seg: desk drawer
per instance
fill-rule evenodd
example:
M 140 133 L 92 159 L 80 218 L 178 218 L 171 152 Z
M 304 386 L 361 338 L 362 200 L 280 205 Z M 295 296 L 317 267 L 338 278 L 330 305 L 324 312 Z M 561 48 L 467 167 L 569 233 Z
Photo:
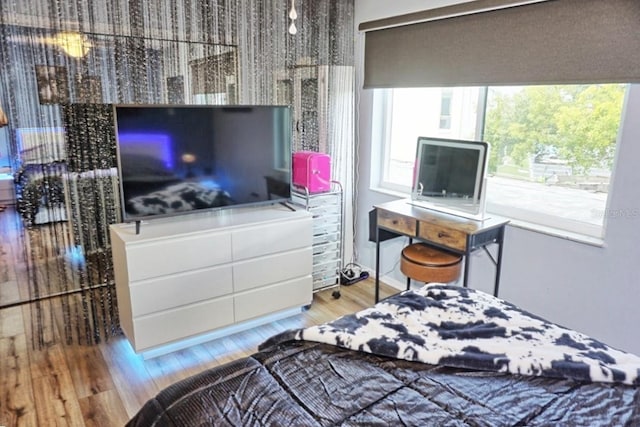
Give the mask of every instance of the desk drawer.
M 466 241 L 467 235 L 463 232 L 436 226 L 422 225 L 419 231 L 419 238 L 450 248 L 461 251 L 465 251 L 466 247 Z
M 381 210 L 377 210 L 377 218 L 378 226 L 393 231 L 410 236 L 416 236 L 417 228 L 417 223 L 416 219 Z

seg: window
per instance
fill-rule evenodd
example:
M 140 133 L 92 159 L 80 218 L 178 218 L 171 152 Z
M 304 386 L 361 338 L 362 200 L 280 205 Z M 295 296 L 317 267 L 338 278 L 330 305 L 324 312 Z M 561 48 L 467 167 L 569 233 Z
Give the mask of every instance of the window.
M 543 86 L 376 89 L 385 96 L 374 97 L 385 119 L 381 142 L 383 151 L 379 188 L 410 193 L 417 136 L 428 136 L 487 141 L 491 147 L 488 171 L 487 211 L 515 219 L 598 238 L 603 237 L 603 226 L 626 85 L 616 84 L 566 85 Z
M 453 91 L 449 89 L 443 89 L 441 95 L 440 123 L 440 129 L 447 130 L 451 128 L 451 104 L 453 93 Z

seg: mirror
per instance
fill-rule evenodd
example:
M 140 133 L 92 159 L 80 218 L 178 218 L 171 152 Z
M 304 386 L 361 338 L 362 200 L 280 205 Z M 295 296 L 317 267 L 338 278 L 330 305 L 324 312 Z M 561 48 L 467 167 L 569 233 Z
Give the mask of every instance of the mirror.
M 100 111 L 108 104 L 233 104 L 238 102 L 239 88 L 237 46 L 130 36 L 122 36 L 54 30 L 11 25 L 0 25 L 3 47 L 0 51 L 0 101 L 9 123 L 3 130 L 3 155 L 10 164 L 17 187 L 16 211 L 20 220 L 16 227 L 25 227 L 24 238 L 25 258 L 18 267 L 26 269 L 31 277 L 27 288 L 1 294 L 0 306 L 30 299 L 35 294 L 38 298 L 112 283 L 109 252 L 108 224 L 118 219 L 112 216 L 118 175 L 109 169 L 115 162 L 109 162 L 110 153 L 103 142 L 92 145 L 88 142 L 97 135 L 108 135 L 107 125 L 86 113 L 88 103 Z M 70 130 L 64 129 L 65 115 L 80 115 L 75 122 L 83 124 L 72 131 L 73 143 L 69 142 Z M 73 108 L 74 104 L 86 104 L 84 109 Z M 15 281 L 9 281 L 11 286 L 19 286 Z

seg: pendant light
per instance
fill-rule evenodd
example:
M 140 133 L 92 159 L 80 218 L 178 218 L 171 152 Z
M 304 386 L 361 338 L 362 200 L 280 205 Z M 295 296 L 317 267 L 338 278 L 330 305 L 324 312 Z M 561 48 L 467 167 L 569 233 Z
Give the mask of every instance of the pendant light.
M 297 29 L 295 25 L 295 21 L 298 17 L 297 12 L 295 8 L 295 0 L 291 0 L 291 8 L 289 12 L 289 17 L 291 21 L 290 25 L 288 30 L 290 34 L 294 35 L 297 33 Z

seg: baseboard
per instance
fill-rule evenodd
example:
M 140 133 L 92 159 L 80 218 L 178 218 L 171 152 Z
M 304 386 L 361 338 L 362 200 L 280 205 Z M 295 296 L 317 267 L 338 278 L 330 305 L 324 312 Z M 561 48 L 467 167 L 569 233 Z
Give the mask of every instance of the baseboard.
M 406 281 L 400 281 L 388 275 L 383 275 L 385 276 L 381 276 L 380 281 L 387 285 L 399 290 L 403 292 L 406 288 Z M 367 267 L 362 267 L 362 271 L 363 270 L 368 272 L 370 277 L 375 280 L 375 271 Z
M 406 290 L 406 281 L 401 281 L 394 278 L 388 275 L 383 275 L 380 280 L 383 283 L 400 291 Z M 375 280 L 375 272 L 371 269 L 366 267 L 362 267 L 363 270 L 369 272 L 370 277 Z M 425 285 L 424 283 L 419 283 L 412 280 L 412 288 L 421 287 Z M 450 283 L 451 284 L 462 286 L 462 278 L 455 281 Z

